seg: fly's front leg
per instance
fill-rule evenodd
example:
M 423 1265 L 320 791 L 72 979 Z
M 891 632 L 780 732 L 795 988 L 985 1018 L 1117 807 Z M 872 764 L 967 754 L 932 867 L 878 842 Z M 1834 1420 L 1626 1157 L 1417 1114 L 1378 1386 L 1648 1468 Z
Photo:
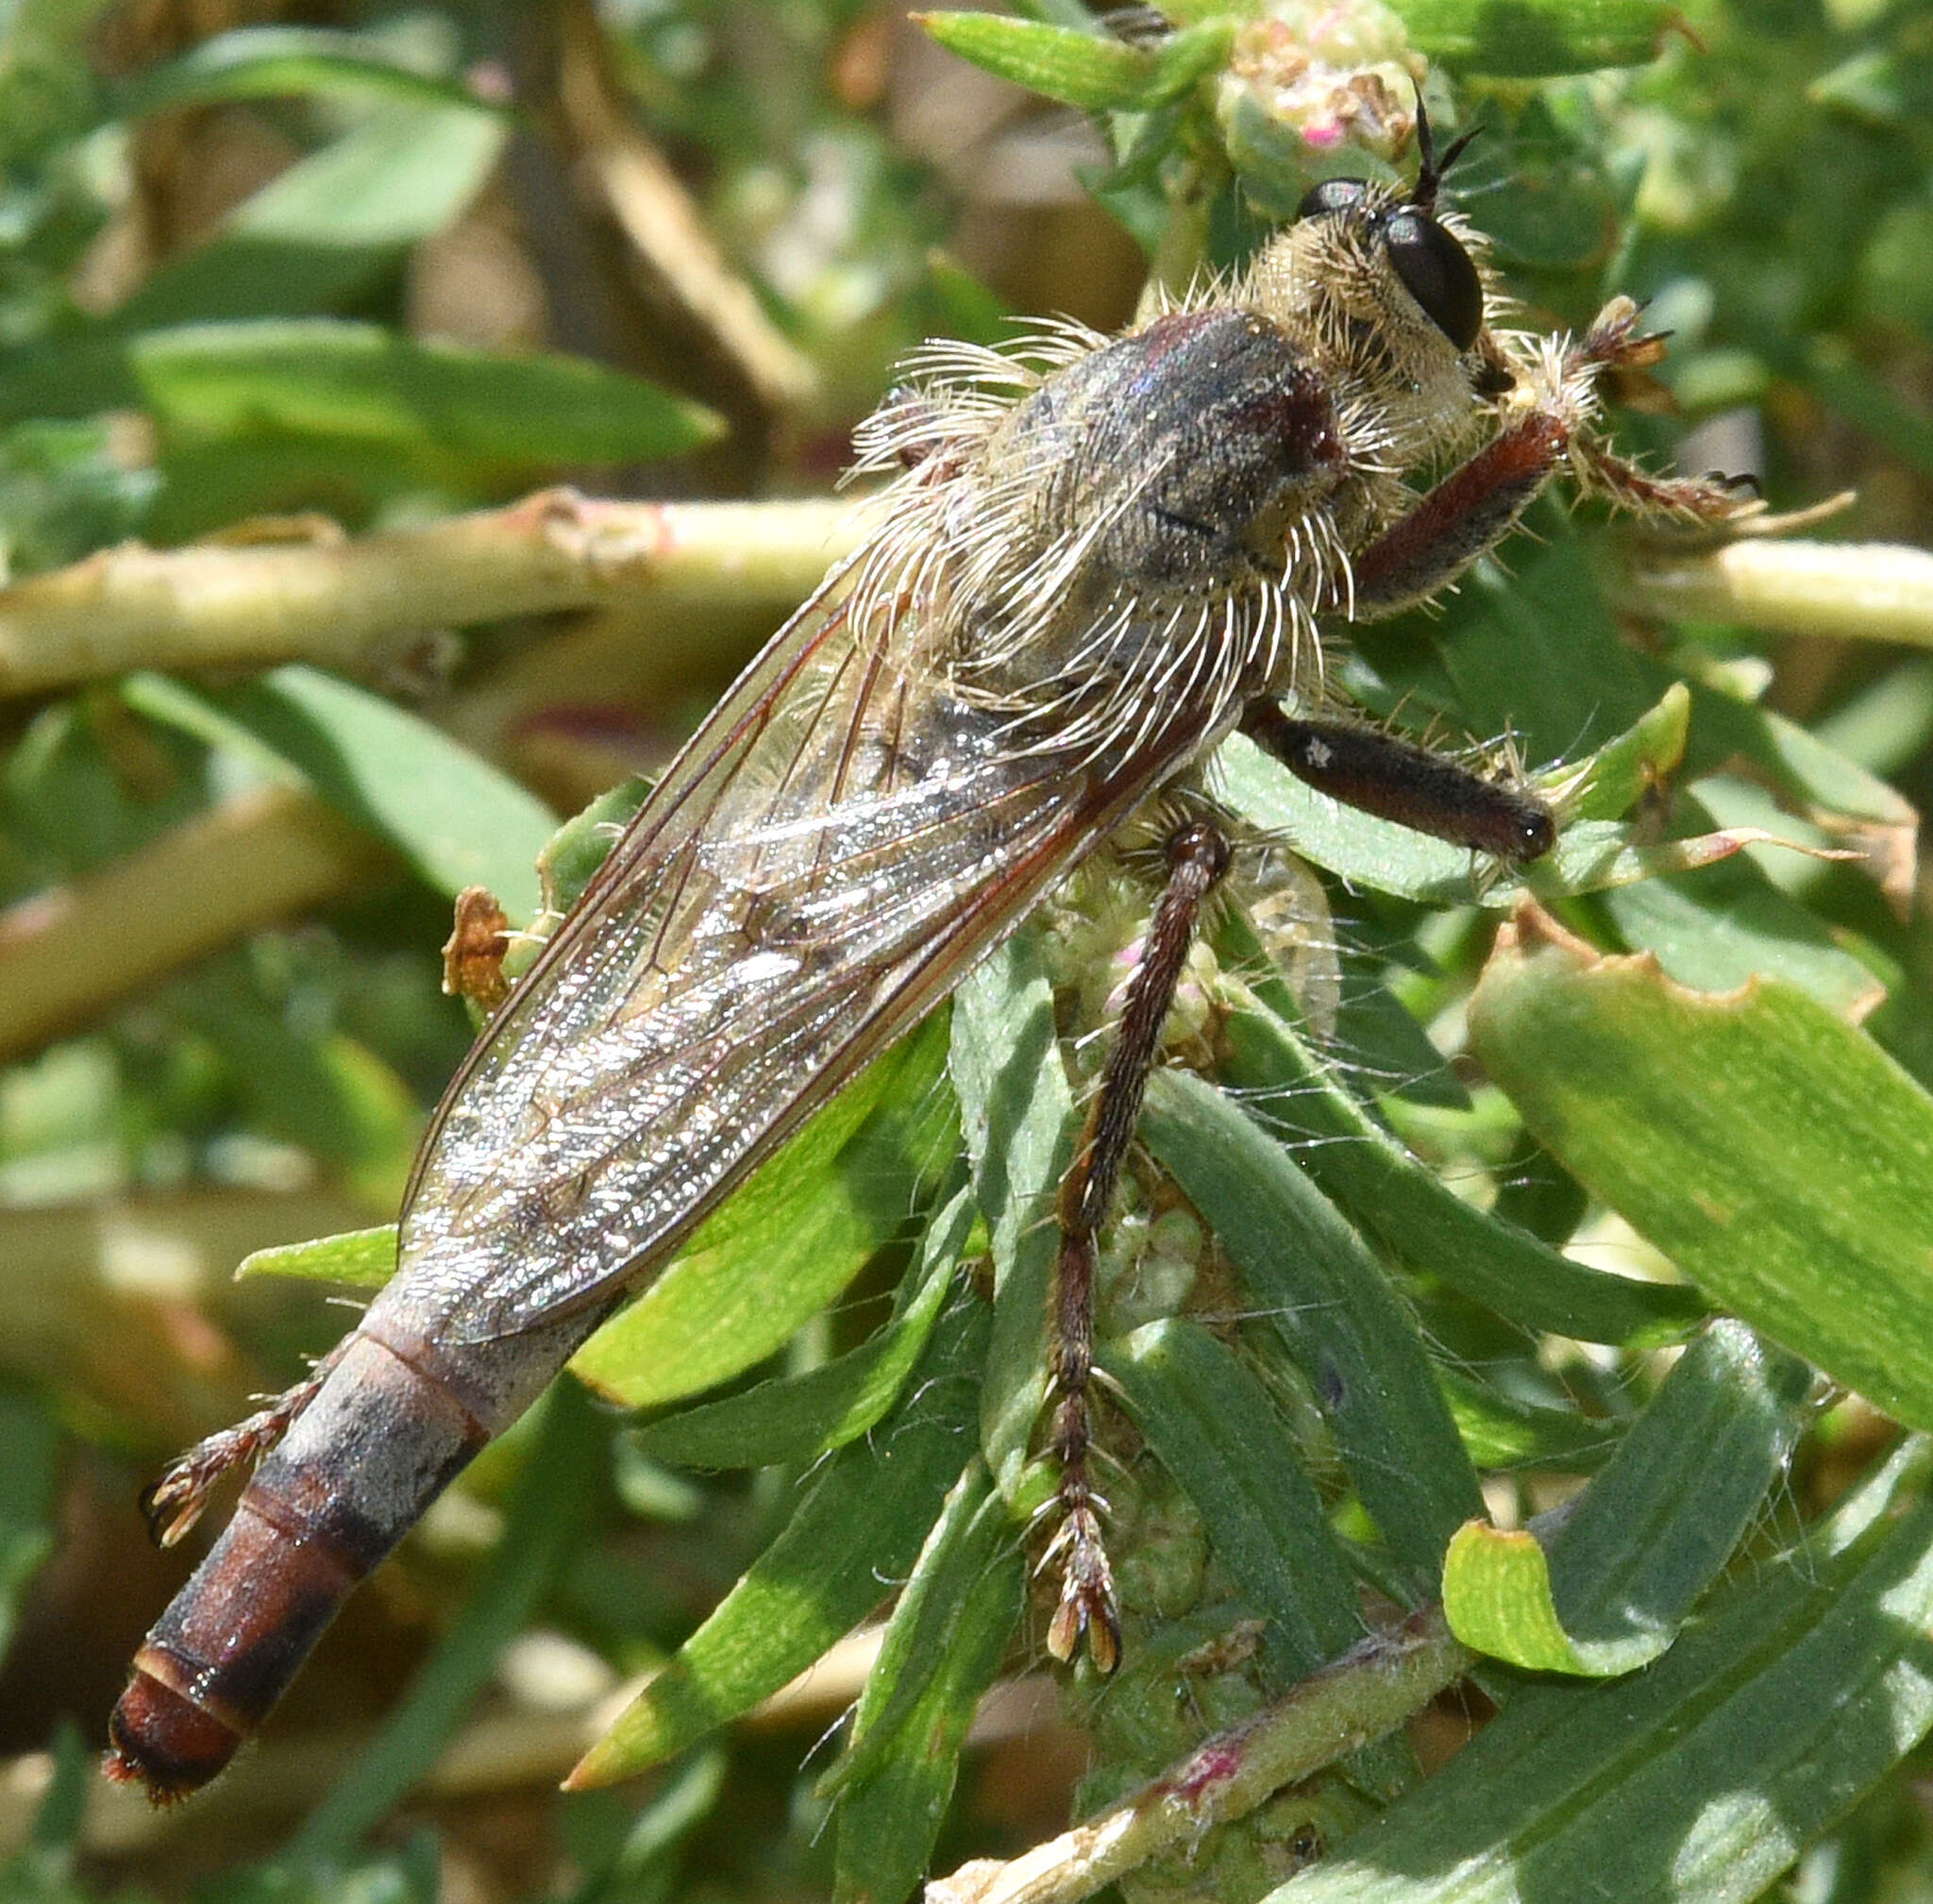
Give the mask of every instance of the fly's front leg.
M 1059 1468 L 1057 1508 L 1061 1523 L 1046 1559 L 1059 1564 L 1062 1592 L 1046 1638 L 1051 1655 L 1071 1662 L 1084 1636 L 1096 1668 L 1110 1675 L 1119 1662 L 1120 1630 L 1114 1584 L 1101 1533 L 1100 1502 L 1089 1474 L 1096 1265 L 1099 1233 L 1112 1204 L 1159 1046 L 1160 1035 L 1185 963 L 1202 905 L 1227 870 L 1232 851 L 1227 838 L 1212 824 L 1195 821 L 1172 834 L 1167 845 L 1168 877 L 1128 987 L 1112 1048 L 1057 1204 L 1060 1235 L 1051 1315 L 1052 1422 L 1049 1448 Z
M 1456 761 L 1401 737 L 1358 724 L 1293 718 L 1273 701 L 1257 701 L 1245 710 L 1243 731 L 1304 782 L 1348 805 L 1513 865 L 1527 864 L 1548 853 L 1556 839 L 1555 820 L 1549 803 L 1531 791 L 1487 778 Z
M 1376 618 L 1430 598 L 1509 531 L 1555 473 L 1568 467 L 1582 488 L 1642 515 L 1694 524 L 1719 525 L 1758 506 L 1732 479 L 1654 477 L 1605 448 L 1592 434 L 1597 410 L 1594 381 L 1606 369 L 1647 367 L 1660 355 L 1662 340 L 1639 331 L 1639 308 L 1626 297 L 1610 303 L 1585 335 L 1549 351 L 1526 369 L 1504 427 L 1486 447 L 1418 500 L 1416 507 L 1354 556 L 1346 608 L 1354 618 Z

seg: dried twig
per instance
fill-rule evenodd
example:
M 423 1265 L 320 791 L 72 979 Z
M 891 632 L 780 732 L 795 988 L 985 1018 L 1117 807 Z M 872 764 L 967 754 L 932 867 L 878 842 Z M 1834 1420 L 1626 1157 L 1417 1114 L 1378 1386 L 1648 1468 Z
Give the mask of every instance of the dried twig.
M 1370 1639 L 1248 1720 L 1209 1739 L 1163 1777 L 1096 1817 L 1011 1862 L 975 1861 L 927 1886 L 927 1904 L 1072 1904 L 1156 1856 L 1196 1842 L 1208 1828 L 1244 1816 L 1283 1788 L 1396 1727 L 1467 1671 L 1474 1656 L 1451 1635 L 1439 1607 L 1433 1607 Z

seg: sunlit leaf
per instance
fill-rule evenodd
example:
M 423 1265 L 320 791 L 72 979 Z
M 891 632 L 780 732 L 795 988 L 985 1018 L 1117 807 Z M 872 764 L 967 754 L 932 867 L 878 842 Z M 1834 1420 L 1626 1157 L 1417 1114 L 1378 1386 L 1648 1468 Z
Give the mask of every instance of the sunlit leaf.
M 1469 1523 L 1452 1542 L 1444 1575 L 1444 1606 L 1453 1629 L 1467 1644 L 1522 1667 L 1597 1677 L 1635 1670 L 1661 1654 L 1759 1512 L 1767 1491 L 1783 1474 L 1804 1423 L 1813 1377 L 1805 1364 L 1759 1342 L 1744 1325 L 1726 1319 L 1712 1325 L 1683 1356 L 1606 1465 L 1549 1537 Z
M 870 1435 L 850 1442 L 819 1470 L 778 1537 L 668 1664 L 652 1679 L 570 1776 L 575 1787 L 607 1784 L 655 1764 L 756 1704 L 810 1664 L 880 1600 L 883 1583 L 902 1576 L 922 1545 L 945 1498 L 972 1455 L 979 1369 L 989 1322 L 984 1306 L 969 1296 L 958 1301 L 941 1321 L 923 1365 L 916 1401 L 901 1405 Z
M 1920 1463 L 1910 1457 L 1853 1500 L 1831 1527 L 1787 1560 L 1754 1571 L 1646 1671 L 1589 1685 L 1545 1683 L 1518 1689 L 1504 1711 L 1444 1769 L 1317 1866 L 1272 1894 L 1271 1904 L 1496 1904 L 1602 1895 L 1609 1874 L 1621 1904 L 1741 1904 L 1758 1896 L 1801 1850 L 1933 1727 L 1933 1506 L 1901 1485 Z
M 1004 1496 L 1014 1500 L 1045 1393 L 1047 1304 L 1057 1238 L 1045 1218 L 1073 1154 L 1073 1105 L 1055 1030 L 1052 996 L 1032 937 L 1023 933 L 983 963 L 954 995 L 950 1070 L 960 1102 L 964 1133 L 973 1165 L 975 1195 L 989 1227 L 996 1275 L 995 1322 L 982 1407 L 983 1441 L 988 1464 Z
M 943 1013 L 874 1063 L 713 1215 L 667 1270 L 586 1343 L 571 1362 L 576 1373 L 600 1391 L 630 1407 L 654 1406 L 711 1388 L 765 1358 L 849 1283 L 878 1248 L 902 1227 L 932 1156 L 932 1134 L 951 1109 L 939 1090 L 947 1038 Z
M 715 436 L 722 426 L 715 416 L 645 381 L 582 359 L 555 355 L 508 355 L 401 337 L 376 325 L 311 318 L 183 326 L 143 333 L 129 347 L 140 399 L 173 440 L 227 441 L 273 435 L 361 441 L 431 466 L 464 458 L 527 467 L 639 461 L 680 453 Z
M 1414 1320 L 1358 1236 L 1285 1151 L 1221 1093 L 1187 1074 L 1165 1070 L 1151 1080 L 1141 1137 L 1205 1218 L 1242 1274 L 1247 1290 L 1310 1384 L 1362 1500 L 1395 1556 L 1412 1575 L 1434 1584 L 1444 1547 L 1458 1524 L 1481 1508 L 1477 1484 L 1432 1373 Z
M 1649 958 L 1598 958 L 1580 947 L 1516 936 L 1500 945 L 1471 1004 L 1472 1047 L 1548 1150 L 1724 1306 L 1909 1424 L 1933 1423 L 1933 1217 L 1925 1188 L 1933 1178 L 1933 1100 L 1865 1035 L 1794 987 L 1770 979 L 1721 996 L 1689 992 L 1664 977 Z
M 361 35 L 300 26 L 240 27 L 201 42 L 177 58 L 149 69 L 121 90 L 116 102 L 120 114 L 129 119 L 227 100 L 291 95 L 345 99 L 383 97 L 427 106 L 479 108 L 485 104 L 460 84 L 426 75 L 383 55 L 378 44 Z
M 849 1749 L 825 1781 L 824 1791 L 840 1801 L 834 1899 L 884 1904 L 912 1891 L 926 1871 L 957 1778 L 961 1749 L 980 1698 L 1000 1665 L 1021 1611 L 1024 1571 L 1011 1520 L 982 1462 L 975 1460 L 956 1483 L 936 1520 L 897 1603 L 854 1716 Z

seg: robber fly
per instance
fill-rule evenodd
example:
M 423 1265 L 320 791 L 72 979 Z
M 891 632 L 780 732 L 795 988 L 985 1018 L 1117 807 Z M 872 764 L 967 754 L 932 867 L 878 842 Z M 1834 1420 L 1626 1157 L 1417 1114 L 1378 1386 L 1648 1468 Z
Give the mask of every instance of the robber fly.
M 1740 506 L 1724 482 L 1651 478 L 1606 449 L 1596 431 L 1598 375 L 1656 359 L 1628 300 L 1614 301 L 1580 339 L 1544 339 L 1493 328 L 1502 306 L 1481 237 L 1438 200 L 1442 170 L 1419 107 L 1420 174 L 1408 189 L 1346 178 L 1322 182 L 1248 271 L 1113 339 L 1066 324 L 1005 352 L 933 344 L 859 438 L 859 467 L 893 475 L 877 527 L 752 664 L 684 749 L 460 1070 L 420 1152 L 401 1218 L 398 1271 L 345 1340 L 272 1407 L 184 1457 L 150 1494 L 157 1531 L 177 1537 L 224 1468 L 260 1459 L 228 1527 L 144 1642 L 112 1721 L 107 1772 L 168 1801 L 213 1778 L 279 1697 L 337 1608 L 482 1444 L 518 1417 L 614 1306 L 650 1278 L 708 1212 L 877 1053 L 916 1022 L 1071 869 L 1138 812 L 1168 812 L 1222 738 L 1239 727 L 1308 784 L 1346 802 L 1517 865 L 1549 851 L 1557 818 L 1544 799 L 1348 716 L 1325 685 L 1321 626 L 1382 616 L 1436 595 L 1508 531 L 1555 474 L 1647 515 L 1719 521 Z M 1059 1467 L 1050 1651 L 1113 1668 L 1119 1644 L 1113 1587 L 1088 1468 L 1094 1255 L 1198 912 L 1229 866 L 1230 841 L 1201 798 L 1167 839 L 1167 883 L 1061 1199 L 1046 1450 Z

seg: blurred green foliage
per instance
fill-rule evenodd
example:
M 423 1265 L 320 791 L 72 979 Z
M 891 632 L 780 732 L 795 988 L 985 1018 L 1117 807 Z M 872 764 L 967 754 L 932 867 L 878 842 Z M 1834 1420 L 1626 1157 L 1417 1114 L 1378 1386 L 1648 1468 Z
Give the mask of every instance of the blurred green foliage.
M 1110 1532 L 1129 1618 L 1129 1665 L 1111 1685 L 1074 1675 L 1062 1712 L 1092 1749 L 1078 1803 L 1108 1803 L 1344 1649 L 1388 1609 L 1447 1598 L 1495 1719 L 1443 1774 L 1444 1707 L 1123 1882 L 1129 1899 L 1748 1898 L 1875 1900 L 1925 1893 L 1929 1518 L 1933 1377 L 1933 936 L 1914 898 L 1914 809 L 1933 787 L 1933 665 L 1873 645 L 1760 639 L 1731 626 L 1636 624 L 1616 606 L 1627 548 L 1555 508 L 1439 611 L 1366 632 L 1340 667 L 1363 705 L 1414 728 L 1514 739 L 1569 800 L 1563 849 L 1529 884 L 1576 943 L 1493 949 L 1512 883 L 1478 879 L 1463 855 L 1334 809 L 1233 743 L 1222 767 L 1230 804 L 1295 842 L 1343 943 L 1333 972 L 1281 918 L 1231 913 L 1197 963 L 1215 1025 L 1155 1087 L 1104 1262 Z M 901 1898 L 922 1874 L 1051 1834 L 1074 1783 L 1050 1737 L 968 1739 L 981 1693 L 1039 1659 L 1030 1549 L 1051 1200 L 1140 886 L 1096 871 L 779 1155 L 580 1364 L 630 1421 L 564 1387 L 492 1451 L 368 1593 L 228 1786 L 153 1828 L 100 1808 L 90 1761 L 127 1653 L 178 1575 L 143 1551 L 136 1480 L 297 1371 L 342 1325 L 301 1278 L 367 1282 L 372 1255 L 298 1244 L 391 1219 L 425 1118 L 473 1032 L 436 972 L 451 896 L 479 881 L 527 923 L 554 810 L 642 768 L 747 654 L 746 605 L 722 573 L 672 671 L 613 672 L 597 609 L 394 631 L 357 682 L 311 665 L 99 676 L 8 702 L 0 785 L 0 992 L 32 994 L 38 935 L 76 893 L 143 895 L 103 923 L 88 1012 L 18 1034 L 0 1081 L 0 1749 L 24 1756 L 0 1805 L 0 1894 L 38 1899 Z M 1933 8 L 1910 0 L 1409 0 L 1391 8 L 1186 4 L 1105 25 L 1070 0 L 910 23 L 848 0 L 613 0 L 606 4 L 157 8 L 24 0 L 0 14 L 0 536 L 10 578 L 85 589 L 126 538 L 249 550 L 411 530 L 566 480 L 613 497 L 817 492 L 900 354 L 930 332 L 998 338 L 1004 303 L 1123 322 L 1114 218 L 1171 288 L 1236 263 L 1317 177 L 1404 170 L 1393 129 L 1418 75 L 1443 126 L 1484 126 L 1454 182 L 1532 325 L 1582 324 L 1616 290 L 1645 297 L 1673 345 L 1622 438 L 1662 454 L 1701 422 L 1713 462 L 1752 461 L 1777 508 L 1857 485 L 1856 535 L 1933 541 Z M 276 871 L 266 848 L 218 861 L 218 831 L 277 798 L 309 802 L 367 849 L 294 923 L 244 922 L 131 986 L 120 952 Z M 892 1607 L 869 1677 L 755 1730 L 731 1727 L 882 1604 Z M 1893 874 L 1757 849 L 1689 871 L 1701 848 L 1747 826 L 1891 852 Z M 550 851 L 550 897 L 568 901 L 642 788 L 632 781 Z M 556 1795 L 618 1676 L 664 1668 L 596 1747 L 595 1769 L 650 1779 Z M 0 595 L 0 659 L 45 635 L 48 595 Z M 1457 1529 L 1483 1509 L 1522 1519 L 1582 1495 L 1543 1543 Z M 696 295 L 688 246 L 651 247 L 669 206 L 717 247 Z M 857 1699 L 839 1754 L 807 1765 L 815 1735 Z M 419 1784 L 454 1735 L 471 1783 Z M 646 186 L 639 129 L 674 162 Z M 227 1278 L 256 1249 L 284 1277 Z

